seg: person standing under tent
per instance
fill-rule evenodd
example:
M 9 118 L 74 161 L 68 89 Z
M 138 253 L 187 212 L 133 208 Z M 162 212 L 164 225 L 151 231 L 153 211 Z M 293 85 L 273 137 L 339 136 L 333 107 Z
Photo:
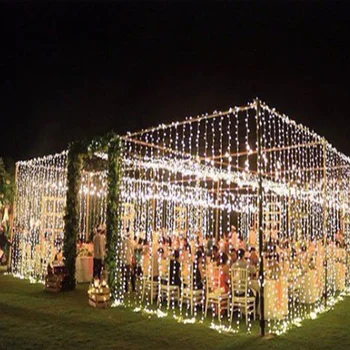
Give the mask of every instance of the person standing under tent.
M 135 278 L 138 277 L 140 277 L 142 273 L 142 266 L 141 268 L 142 262 L 142 239 L 140 238 L 139 237 L 136 245 L 134 248 L 134 261 L 135 263 L 133 267 L 133 271 Z
M 231 241 L 230 242 L 230 248 L 235 248 L 233 249 L 238 250 L 238 237 L 237 233 L 236 228 L 233 224 L 231 227 L 230 236 Z
M 96 234 L 93 239 L 94 252 L 93 265 L 93 276 L 94 278 L 98 277 L 99 279 L 101 278 L 101 274 L 102 266 L 105 255 L 105 246 L 106 242 L 105 240 L 105 236 L 102 231 L 101 228 L 98 228 Z
M 130 237 L 129 231 L 127 228 L 127 233 L 124 240 L 123 249 L 123 254 L 122 258 L 124 267 L 125 279 L 125 292 L 128 292 L 128 287 L 129 279 L 131 279 L 132 289 L 133 293 L 135 290 L 135 276 L 133 266 L 135 265 L 134 254 L 135 245 L 135 241 Z
M 220 238 L 219 244 L 219 248 L 221 253 L 225 253 L 225 254 L 229 255 L 230 249 L 229 237 L 229 233 L 226 233 L 226 231 L 221 239 Z
M 181 288 L 180 266 L 179 259 L 179 251 L 177 250 L 175 250 L 170 260 L 170 281 L 171 285 L 175 285 Z
M 204 274 L 203 267 L 204 264 L 203 257 L 204 256 L 203 251 L 198 250 L 195 255 L 195 259 L 193 263 L 193 282 L 194 288 L 195 290 L 199 290 L 203 289 Z
M 0 225 L 0 266 L 1 264 L 2 263 L 6 263 L 7 261 L 7 253 L 9 249 L 9 245 L 10 247 L 12 245 L 10 241 L 7 237 L 5 233 L 5 230 L 3 225 Z
M 188 261 L 191 257 L 191 247 L 186 237 L 185 236 L 180 244 L 180 257 L 182 261 Z
M 211 262 L 216 263 L 219 261 L 220 257 L 220 253 L 218 248 L 215 244 L 212 249 Z
M 211 257 L 212 253 L 212 250 L 214 243 L 213 237 L 210 235 L 206 237 L 203 243 L 204 243 L 205 251 L 206 255 L 209 257 Z
M 230 265 L 234 264 L 238 259 L 238 254 L 236 250 L 234 248 L 230 248 L 230 253 L 229 257 Z
M 215 276 L 213 279 L 219 283 L 216 287 L 220 289 L 222 293 L 228 293 L 229 289 L 229 283 L 230 275 L 228 261 L 228 256 L 226 253 L 222 253 L 216 263 L 216 266 L 220 268 L 218 269 L 219 270 L 215 269 L 215 273 L 219 273 L 219 276 Z
M 2 259 L 5 255 L 5 253 L 2 249 L 0 245 L 0 266 L 2 262 Z M 5 258 L 4 261 L 5 262 L 6 262 Z
M 238 244 L 237 242 L 238 250 L 241 249 L 245 251 L 246 249 L 246 245 L 244 241 L 242 236 L 239 236 L 238 239 Z
M 253 224 L 250 228 L 248 236 L 248 246 L 254 248 L 256 248 L 256 231 L 254 226 Z

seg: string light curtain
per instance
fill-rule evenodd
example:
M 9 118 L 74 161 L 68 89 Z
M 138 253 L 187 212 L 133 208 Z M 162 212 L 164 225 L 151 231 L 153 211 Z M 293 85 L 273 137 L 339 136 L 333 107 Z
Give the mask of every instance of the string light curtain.
M 342 240 L 348 241 L 349 158 L 341 154 L 319 135 L 257 100 L 245 107 L 233 108 L 224 113 L 216 112 L 211 115 L 204 115 L 130 134 L 125 137 L 125 176 L 131 179 L 144 179 L 144 186 L 134 190 L 129 185 L 125 193 L 129 203 L 142 199 L 135 207 L 136 211 L 146 212 L 141 207 L 145 205 L 152 207 L 151 218 L 147 215 L 132 228 L 136 233 L 145 229 L 147 236 L 157 248 L 163 246 L 159 242 L 164 232 L 172 237 L 181 236 L 193 241 L 199 232 L 202 238 L 216 238 L 218 243 L 234 224 L 238 227 L 238 234 L 245 243 L 245 249 L 259 249 L 258 211 L 259 173 L 261 177 L 262 203 L 262 252 L 258 251 L 263 262 L 263 275 L 257 280 L 253 279 L 249 282 L 253 293 L 259 296 L 261 292 L 261 277 L 264 282 L 264 316 L 267 332 L 280 334 L 293 324 L 299 324 L 302 319 L 313 317 L 333 304 L 348 283 L 346 259 L 347 249 Z M 223 317 L 216 322 L 215 312 L 212 312 L 213 327 L 233 329 L 240 329 L 244 315 L 239 313 L 233 318 L 235 325 Z M 177 225 L 176 210 L 187 214 L 184 225 Z M 174 299 L 162 301 L 162 307 L 174 303 Z M 260 140 L 260 163 L 258 159 L 258 136 Z M 158 250 L 150 248 L 150 257 Z M 148 299 L 146 309 L 153 303 Z M 259 122 L 259 136 L 257 132 Z
M 12 270 L 14 274 L 19 276 L 42 280 L 46 273 L 48 263 L 51 263 L 57 253 L 62 249 L 63 239 L 63 218 L 66 199 L 67 151 L 54 155 L 23 162 L 16 162 L 16 182 L 17 190 L 15 206 L 14 231 L 12 249 Z
M 225 112 L 216 112 L 128 134 L 124 138 L 121 191 L 122 198 L 121 219 L 123 242 L 118 248 L 118 268 L 124 287 L 131 279 L 127 265 L 128 255 L 128 239 L 135 240 L 135 247 L 140 250 L 139 272 L 135 272 L 136 296 L 130 287 L 119 291 L 118 301 L 159 317 L 169 314 L 186 323 L 209 319 L 212 328 L 222 331 L 234 332 L 253 329 L 252 315 L 240 308 L 231 316 L 231 306 L 235 291 L 232 287 L 233 252 L 243 248 L 246 253 L 244 260 L 249 266 L 254 252 L 258 257 L 255 276 L 249 273 L 247 296 L 255 296 L 255 308 L 267 332 L 279 334 L 306 318 L 313 318 L 333 305 L 348 288 L 348 258 L 350 219 L 349 214 L 349 158 L 340 153 L 323 138 L 258 100 L 245 106 L 232 108 Z M 14 271 L 20 275 L 37 275 L 34 250 L 42 246 L 43 224 L 32 225 L 37 221 L 44 222 L 43 197 L 64 198 L 66 162 L 66 152 L 55 156 L 18 164 L 18 197 L 16 203 L 16 253 L 13 258 Z M 82 173 L 82 187 L 80 193 L 80 223 L 81 239 L 86 241 L 96 222 L 105 222 L 107 177 L 105 170 L 90 169 Z M 218 266 L 219 274 L 223 274 L 228 264 L 227 287 L 218 297 L 224 312 L 220 312 L 214 302 L 205 307 L 208 296 L 207 286 L 217 278 L 211 274 L 209 241 L 221 248 L 227 242 L 228 261 Z M 184 270 L 198 277 L 199 270 L 203 276 L 203 285 L 195 287 L 190 298 L 183 300 L 183 290 L 191 285 Z M 181 284 L 177 291 L 175 279 L 177 266 L 174 260 L 180 264 Z M 38 255 L 42 264 L 50 259 L 47 248 L 43 248 L 46 256 Z M 159 271 L 154 276 L 155 264 Z M 175 258 L 175 250 L 181 255 Z M 53 170 L 44 170 L 43 165 Z

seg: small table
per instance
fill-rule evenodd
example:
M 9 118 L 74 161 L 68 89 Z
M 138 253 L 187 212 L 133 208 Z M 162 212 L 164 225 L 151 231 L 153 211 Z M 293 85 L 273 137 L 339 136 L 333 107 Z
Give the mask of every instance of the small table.
M 304 273 L 298 280 L 298 284 L 300 288 L 299 291 L 299 295 L 301 303 L 312 304 L 314 303 L 322 297 L 323 288 L 322 281 L 320 274 L 317 269 L 311 269 Z
M 341 291 L 343 291 L 345 288 L 346 267 L 347 266 L 341 262 L 337 262 L 335 265 L 335 274 L 336 278 L 335 283 L 336 290 Z
M 78 256 L 76 259 L 76 279 L 77 283 L 82 283 L 89 282 L 92 280 L 93 274 L 93 257 L 91 256 Z
M 264 311 L 265 319 L 282 319 L 288 315 L 288 283 L 287 278 L 282 276 L 277 280 L 265 279 L 264 288 Z M 260 292 L 260 287 L 259 283 L 257 279 L 251 279 L 249 286 L 255 295 Z M 258 314 L 260 314 L 260 309 L 258 304 Z

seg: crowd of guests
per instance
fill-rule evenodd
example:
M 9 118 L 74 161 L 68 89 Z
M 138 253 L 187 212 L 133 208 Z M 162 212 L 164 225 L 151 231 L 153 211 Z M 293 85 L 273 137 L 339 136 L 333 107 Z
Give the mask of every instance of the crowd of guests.
M 334 234 L 330 235 L 326 238 L 321 236 L 320 237 L 303 235 L 301 231 L 298 232 L 298 237 L 285 237 L 279 234 L 274 237 L 269 236 L 265 238 L 263 250 L 265 258 L 264 261 L 264 269 L 267 273 L 267 277 L 277 279 L 282 274 L 291 279 L 295 273 L 302 274 L 310 270 L 318 269 L 323 272 L 326 259 L 330 261 L 337 262 L 341 260 L 345 263 L 344 258 L 338 258 L 339 252 L 342 257 L 345 253 L 346 246 L 343 233 L 340 229 Z
M 191 264 L 193 273 L 193 285 L 195 289 L 202 289 L 204 285 L 205 274 L 209 265 L 219 267 L 220 273 L 218 288 L 226 292 L 229 290 L 230 272 L 231 267 L 245 268 L 253 279 L 258 277 L 259 263 L 259 255 L 256 245 L 256 231 L 252 226 L 246 239 L 237 233 L 235 226 L 232 226 L 230 232 L 225 232 L 219 240 L 210 236 L 205 238 L 199 231 L 190 238 L 184 236 L 167 234 L 164 229 L 153 233 L 152 240 L 146 238 L 142 235 L 133 237 L 127 228 L 123 238 L 120 260 L 123 266 L 125 291 L 129 291 L 130 283 L 133 293 L 136 289 L 136 281 L 144 276 L 162 283 L 167 283 L 164 272 L 169 271 L 170 284 L 181 287 L 181 267 L 185 264 Z M 307 241 L 302 239 L 295 242 L 290 239 L 284 239 L 279 235 L 265 237 L 263 248 L 264 256 L 264 269 L 268 278 L 279 278 L 281 273 L 288 274 L 293 267 L 299 270 L 313 268 L 322 264 L 324 245 L 345 248 L 344 237 L 340 229 L 331 240 L 325 242 L 322 238 L 316 240 L 309 237 Z M 105 255 L 105 229 L 99 227 L 93 236 L 94 250 L 94 276 L 99 278 Z
M 214 271 L 220 271 L 220 275 L 218 288 L 228 291 L 229 287 L 230 273 L 230 267 L 234 265 L 235 267 L 246 268 L 252 277 L 256 277 L 259 258 L 255 247 L 249 245 L 249 239 L 246 243 L 242 237 L 238 235 L 234 226 L 232 226 L 231 231 L 224 234 L 220 241 L 212 237 L 204 238 L 199 231 L 190 239 L 184 236 L 172 235 L 167 235 L 164 230 L 154 233 L 152 242 L 147 240 L 131 236 L 128 231 L 125 235 L 121 258 L 123 262 L 125 274 L 125 291 L 128 291 L 129 286 L 129 282 L 131 282 L 132 291 L 135 291 L 135 280 L 144 274 L 155 281 L 167 282 L 163 280 L 164 270 L 168 269 L 170 273 L 170 284 L 177 285 L 181 288 L 181 267 L 185 264 L 191 264 L 193 273 L 193 282 L 194 289 L 202 289 L 204 284 L 205 272 L 209 265 L 220 267 Z

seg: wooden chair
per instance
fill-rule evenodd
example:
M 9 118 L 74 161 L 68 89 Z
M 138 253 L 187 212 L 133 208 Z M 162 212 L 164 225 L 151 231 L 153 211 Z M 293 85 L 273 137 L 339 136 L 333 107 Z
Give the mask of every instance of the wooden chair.
M 233 314 L 235 310 L 243 311 L 245 315 L 246 319 L 246 325 L 248 325 L 248 314 L 253 313 L 254 321 L 256 317 L 255 304 L 255 296 L 249 296 L 248 285 L 248 270 L 244 268 L 232 268 L 231 273 L 232 302 L 230 319 L 232 323 Z
M 158 291 L 159 281 L 154 281 L 153 278 L 154 275 L 158 275 L 158 272 L 154 271 L 155 267 L 153 263 L 153 259 L 154 258 L 150 257 L 148 262 L 143 263 L 142 265 L 143 269 L 142 278 L 142 300 L 143 302 L 146 292 L 146 291 L 150 293 L 151 301 L 153 305 L 153 301 L 157 295 Z
M 204 289 L 196 289 L 196 286 L 194 286 L 194 277 L 193 264 L 190 260 L 189 262 L 183 262 L 181 266 L 181 308 L 185 300 L 189 301 L 191 315 L 193 315 L 195 305 L 203 304 Z
M 220 272 L 221 272 L 219 267 L 213 265 L 209 265 L 206 270 L 206 297 L 205 318 L 207 315 L 209 304 L 214 306 L 217 305 L 218 309 L 218 319 L 221 320 L 221 310 L 229 310 L 229 295 L 224 291 L 220 288 Z
M 170 267 L 171 269 L 170 260 L 168 259 L 162 259 L 160 263 L 159 274 L 160 278 L 158 299 L 158 303 L 160 303 L 162 297 L 165 297 L 167 301 L 167 309 L 171 308 L 170 307 L 170 305 L 171 297 L 173 301 L 174 300 L 179 301 L 180 299 L 180 289 L 178 285 L 176 285 L 172 284 L 171 278 L 171 274 Z

